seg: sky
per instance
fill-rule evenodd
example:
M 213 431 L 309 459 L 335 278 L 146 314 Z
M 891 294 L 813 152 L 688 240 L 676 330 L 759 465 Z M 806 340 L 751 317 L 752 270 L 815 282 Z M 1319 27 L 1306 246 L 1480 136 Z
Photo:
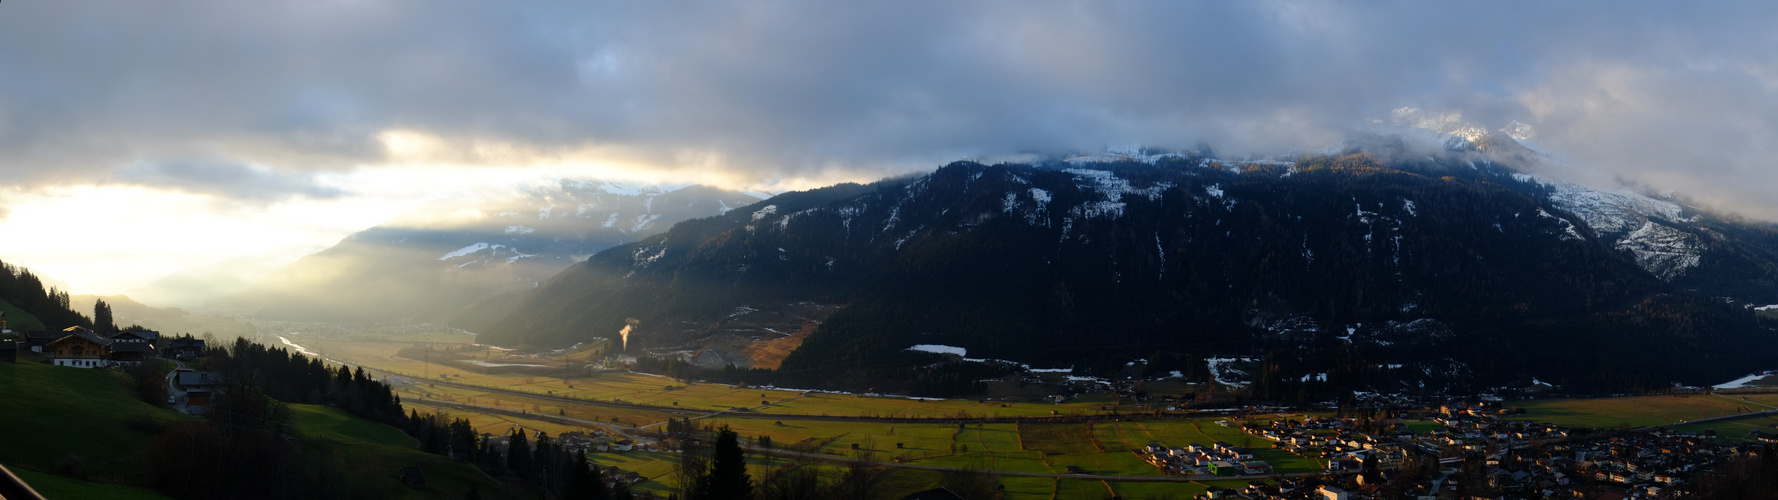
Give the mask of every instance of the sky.
M 1405 106 L 1456 114 L 1489 128 L 1520 122 L 1535 128 L 1534 146 L 1589 169 L 1755 219 L 1778 220 L 1778 29 L 1778 5 L 1770 2 L 1223 2 L 1125 1 L 837 2 L 801 1 L 693 2 L 371 0 L 133 1 L 63 0 L 0 3 L 0 260 L 24 264 L 86 293 L 123 293 L 172 272 L 235 258 L 275 267 L 423 203 L 564 175 L 783 191 L 931 169 L 950 160 L 1031 152 L 1081 151 L 1128 144 L 1183 148 L 1210 146 L 1223 155 L 1276 154 L 1324 148 Z

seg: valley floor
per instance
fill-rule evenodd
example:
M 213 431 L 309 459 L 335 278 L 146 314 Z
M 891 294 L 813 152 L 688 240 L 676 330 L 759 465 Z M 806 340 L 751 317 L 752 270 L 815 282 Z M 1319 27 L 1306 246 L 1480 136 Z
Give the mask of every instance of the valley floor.
M 1133 420 L 1115 417 L 1156 410 L 1087 394 L 1061 404 L 1027 401 L 945 400 L 836 394 L 679 381 L 665 377 L 616 371 L 583 371 L 564 368 L 558 373 L 489 373 L 464 365 L 466 359 L 489 364 L 540 364 L 558 366 L 547 357 L 511 356 L 491 348 L 473 346 L 471 336 L 428 335 L 426 341 L 437 361 L 424 351 L 414 360 L 413 341 L 397 337 L 366 340 L 337 336 L 288 334 L 289 342 L 333 361 L 364 366 L 391 382 L 408 407 L 469 419 L 479 431 L 498 435 L 519 427 L 553 434 L 600 431 L 637 441 L 638 450 L 593 452 L 593 462 L 636 473 L 644 479 L 634 488 L 663 495 L 678 491 L 672 475 L 678 458 L 647 437 L 668 419 L 690 418 L 702 425 L 730 427 L 749 441 L 768 436 L 774 445 L 833 459 L 815 466 L 837 475 L 844 460 L 863 456 L 886 466 L 876 489 L 879 498 L 894 498 L 940 484 L 942 471 L 920 467 L 998 471 L 1010 498 L 1193 496 L 1211 487 L 1243 488 L 1251 478 L 1175 477 L 1146 461 L 1137 450 L 1151 444 L 1178 446 L 1224 442 L 1252 450 L 1281 476 L 1324 472 L 1327 462 L 1274 449 L 1271 442 L 1218 423 L 1233 418 L 1215 415 Z M 1527 411 L 1514 419 L 1605 429 L 1657 426 L 1778 408 L 1778 393 L 1522 401 L 1507 403 Z M 1769 424 L 1742 419 L 1695 426 L 1738 438 Z M 786 460 L 751 452 L 751 469 L 759 477 L 787 466 Z M 1243 415 L 1259 423 L 1282 418 L 1301 418 L 1300 414 Z M 1133 476 L 1166 481 L 1125 481 L 1117 478 Z M 1079 422 L 1055 422 L 1055 417 L 1075 417 Z

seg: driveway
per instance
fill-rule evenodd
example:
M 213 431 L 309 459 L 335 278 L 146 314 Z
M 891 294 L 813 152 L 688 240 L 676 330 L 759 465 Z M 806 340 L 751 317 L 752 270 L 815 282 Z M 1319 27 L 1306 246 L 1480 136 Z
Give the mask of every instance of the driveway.
M 167 374 L 167 391 L 173 402 L 169 406 L 182 413 L 187 412 L 186 403 L 187 399 L 186 395 L 186 391 L 175 382 L 175 378 L 179 372 L 176 370 Z M 185 368 L 185 363 L 181 361 L 164 358 L 155 358 L 162 359 L 175 363 L 178 368 Z

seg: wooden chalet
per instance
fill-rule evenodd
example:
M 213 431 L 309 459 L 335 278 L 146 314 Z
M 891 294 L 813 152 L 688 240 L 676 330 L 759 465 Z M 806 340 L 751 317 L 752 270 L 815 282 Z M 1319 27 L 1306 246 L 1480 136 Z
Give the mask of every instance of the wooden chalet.
M 107 367 L 110 363 L 110 348 L 111 340 L 86 331 L 78 331 L 44 345 L 44 351 L 55 365 L 88 368 Z
M 11 340 L 0 340 L 0 361 L 9 362 L 16 362 L 18 352 L 20 345 L 17 341 Z

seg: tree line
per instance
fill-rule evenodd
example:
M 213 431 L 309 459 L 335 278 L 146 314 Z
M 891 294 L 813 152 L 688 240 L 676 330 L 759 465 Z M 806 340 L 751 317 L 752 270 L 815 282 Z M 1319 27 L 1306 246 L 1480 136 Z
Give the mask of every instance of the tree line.
M 92 320 L 70 308 L 70 294 L 52 286 L 46 286 L 40 278 L 30 271 L 22 267 L 0 261 L 0 300 L 16 307 L 34 316 L 46 326 L 93 326 Z

